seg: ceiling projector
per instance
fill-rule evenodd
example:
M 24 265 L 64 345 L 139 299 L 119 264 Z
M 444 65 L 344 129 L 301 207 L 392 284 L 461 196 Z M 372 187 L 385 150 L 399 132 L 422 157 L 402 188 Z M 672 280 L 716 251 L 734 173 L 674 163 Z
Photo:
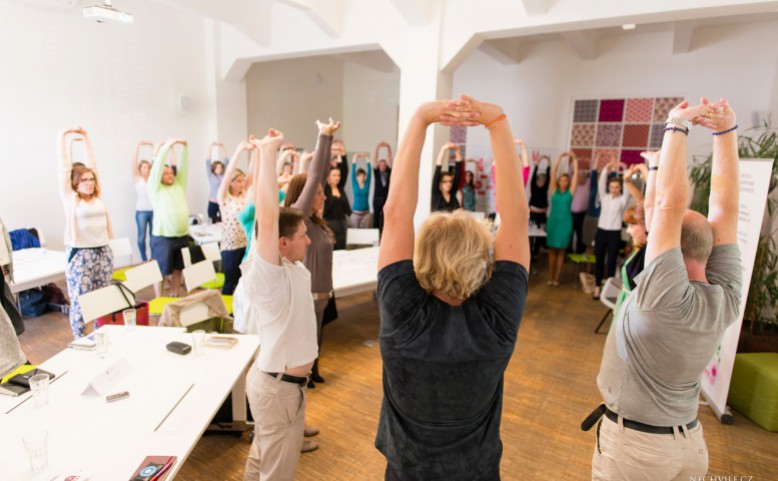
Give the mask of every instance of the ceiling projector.
M 83 9 L 84 17 L 89 19 L 93 19 L 99 23 L 109 22 L 107 21 L 118 22 L 128 24 L 133 24 L 133 19 L 132 14 L 123 12 L 113 7 L 110 0 L 104 0 L 104 4 L 86 7 Z

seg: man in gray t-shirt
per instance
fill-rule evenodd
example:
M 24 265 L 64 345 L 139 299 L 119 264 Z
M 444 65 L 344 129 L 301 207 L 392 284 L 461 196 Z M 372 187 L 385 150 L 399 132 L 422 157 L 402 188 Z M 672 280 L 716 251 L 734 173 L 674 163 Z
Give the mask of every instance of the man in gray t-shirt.
M 685 101 L 670 112 L 658 165 L 650 166 L 650 175 L 656 176 L 656 198 L 652 216 L 647 222 L 649 233 L 644 270 L 636 279 L 637 286 L 622 306 L 607 339 L 597 383 L 607 409 L 597 428 L 597 439 L 592 468 L 592 479 L 686 480 L 707 474 L 708 456 L 701 426 L 697 418 L 701 374 L 717 348 L 724 330 L 736 320 L 739 312 L 742 283 L 742 269 L 737 241 L 738 193 L 737 141 L 735 116 L 725 99 L 711 104 L 704 99 L 700 105 L 691 107 Z M 705 126 L 714 131 L 711 193 L 708 218 L 686 209 L 690 197 L 686 166 L 686 137 L 691 123 Z

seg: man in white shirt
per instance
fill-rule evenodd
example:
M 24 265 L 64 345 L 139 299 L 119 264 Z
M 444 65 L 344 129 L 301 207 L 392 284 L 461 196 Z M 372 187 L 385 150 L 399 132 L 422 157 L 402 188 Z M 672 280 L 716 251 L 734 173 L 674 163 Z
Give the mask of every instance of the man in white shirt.
M 278 150 L 283 143 L 283 133 L 271 129 L 262 140 L 251 139 L 260 152 L 260 166 L 254 171 L 257 241 L 253 245 L 256 250 L 252 259 L 241 266 L 243 273 L 242 282 L 246 294 L 256 313 L 255 321 L 261 347 L 258 357 L 247 376 L 247 393 L 252 414 L 255 421 L 255 434 L 244 473 L 244 481 L 294 480 L 304 434 L 306 387 L 311 368 L 318 355 L 316 319 L 311 291 L 311 275 L 302 262 L 310 242 L 301 210 L 279 207 L 278 202 L 275 167 Z

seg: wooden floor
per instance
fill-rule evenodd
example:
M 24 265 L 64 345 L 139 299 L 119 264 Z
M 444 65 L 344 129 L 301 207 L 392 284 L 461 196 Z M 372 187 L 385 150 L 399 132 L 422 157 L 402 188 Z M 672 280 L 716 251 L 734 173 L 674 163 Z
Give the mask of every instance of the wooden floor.
M 561 287 L 546 287 L 543 265 L 538 276 L 532 276 L 527 304 L 513 358 L 506 372 L 502 436 L 504 451 L 502 459 L 502 479 L 509 480 L 589 479 L 595 432 L 582 432 L 579 427 L 582 420 L 601 400 L 595 384 L 605 338 L 592 332 L 606 308 L 584 294 L 574 281 L 575 267 L 566 264 Z M 338 481 L 383 479 L 385 460 L 373 446 L 381 400 L 381 363 L 378 342 L 378 315 L 375 302 L 369 293 L 338 300 L 340 319 L 326 327 L 320 368 L 327 382 L 308 392 L 308 422 L 321 428 L 319 450 L 301 456 L 296 480 Z M 732 479 L 736 476 L 752 476 L 755 481 L 778 481 L 778 434 L 767 432 L 736 412 L 733 426 L 720 425 L 708 407 L 700 407 L 700 413 L 710 453 L 709 479 Z M 178 474 L 178 480 L 241 480 L 249 445 L 247 435 L 205 434 Z M 26 322 L 27 332 L 21 336 L 23 347 L 31 362 L 40 363 L 66 346 L 71 333 L 65 315 L 51 313 Z

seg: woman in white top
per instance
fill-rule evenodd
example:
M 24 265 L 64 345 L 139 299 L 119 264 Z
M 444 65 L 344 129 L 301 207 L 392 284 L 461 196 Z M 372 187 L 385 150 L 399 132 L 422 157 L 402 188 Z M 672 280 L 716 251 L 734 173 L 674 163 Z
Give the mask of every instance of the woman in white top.
M 629 192 L 623 193 L 622 182 L 619 177 L 608 178 L 611 169 L 626 168 L 625 164 L 613 160 L 605 166 L 601 172 L 598 184 L 598 191 L 601 207 L 597 230 L 595 237 L 595 277 L 596 285 L 593 299 L 599 299 L 600 287 L 604 278 L 611 277 L 615 274 L 616 263 L 621 241 L 621 234 L 623 215 L 630 201 Z M 607 272 L 603 273 L 607 256 Z M 596 158 L 595 165 L 600 164 Z
M 150 234 L 153 219 L 153 209 L 148 194 L 147 182 L 151 168 L 151 162 L 147 160 L 138 161 L 139 156 L 139 152 L 142 146 L 147 145 L 154 149 L 154 143 L 147 141 L 141 141 L 136 146 L 132 160 L 132 173 L 136 194 L 136 208 L 135 217 L 137 229 L 137 243 L 143 263 L 148 260 L 146 242 L 147 232 Z
M 244 141 L 239 144 L 228 166 L 217 192 L 223 228 L 221 247 L 222 268 L 225 278 L 222 290 L 222 295 L 232 295 L 241 276 L 240 265 L 242 261 L 248 241 L 247 236 L 237 215 L 244 210 L 248 202 L 246 194 L 251 182 L 251 175 L 248 180 L 245 174 L 237 167 L 239 156 L 244 151 L 248 151 L 253 158 L 257 151 L 251 143 Z
M 91 143 L 84 129 L 79 128 L 62 130 L 59 135 L 59 187 L 65 215 L 65 227 L 64 243 L 66 247 L 68 258 L 66 273 L 67 286 L 71 304 L 70 311 L 70 322 L 73 335 L 75 339 L 85 336 L 85 328 L 79 299 L 80 295 L 108 285 L 111 279 L 113 263 L 113 255 L 108 243 L 112 235 L 110 220 L 106 208 L 101 199 L 98 172 Z M 71 134 L 81 136 L 85 145 L 85 156 L 84 163 L 73 164 L 66 146 L 66 137 Z

